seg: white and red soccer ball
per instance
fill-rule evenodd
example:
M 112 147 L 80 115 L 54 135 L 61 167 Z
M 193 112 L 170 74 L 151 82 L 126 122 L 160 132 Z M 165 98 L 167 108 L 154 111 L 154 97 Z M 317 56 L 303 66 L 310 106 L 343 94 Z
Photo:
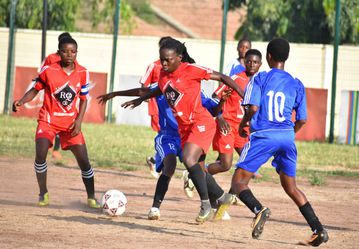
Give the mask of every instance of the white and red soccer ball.
M 101 202 L 103 212 L 111 216 L 118 216 L 122 215 L 125 211 L 126 210 L 127 198 L 121 191 L 113 189 L 112 190 L 108 190 L 103 196 Z

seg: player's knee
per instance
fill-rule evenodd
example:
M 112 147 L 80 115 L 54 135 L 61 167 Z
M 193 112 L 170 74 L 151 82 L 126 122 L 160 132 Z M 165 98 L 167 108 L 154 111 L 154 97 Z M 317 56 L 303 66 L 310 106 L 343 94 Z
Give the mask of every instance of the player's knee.
M 298 191 L 298 190 L 296 186 L 286 186 L 284 189 L 287 194 L 291 197 L 293 197 L 297 195 Z
M 184 159 L 183 157 L 183 162 L 186 167 L 189 168 L 195 165 L 196 163 L 197 165 L 197 161 L 195 160 L 191 157 L 185 157 Z

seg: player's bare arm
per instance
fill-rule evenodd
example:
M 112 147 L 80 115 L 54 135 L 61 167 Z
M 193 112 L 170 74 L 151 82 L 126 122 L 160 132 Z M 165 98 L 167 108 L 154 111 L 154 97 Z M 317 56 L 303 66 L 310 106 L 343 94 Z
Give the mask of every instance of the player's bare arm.
M 109 100 L 117 96 L 142 96 L 150 92 L 150 88 L 146 87 L 142 87 L 144 88 L 136 88 L 127 90 L 112 92 L 107 94 L 101 95 L 97 97 L 99 104 L 104 104 Z
M 244 90 L 240 88 L 236 82 L 228 76 L 215 71 L 212 72 L 210 79 L 215 80 L 221 82 L 222 82 L 231 88 L 235 91 L 243 98 L 244 98 Z
M 121 107 L 125 108 L 130 107 L 132 109 L 138 106 L 144 101 L 153 97 L 156 97 L 161 95 L 162 93 L 160 89 L 158 88 L 154 89 L 156 90 L 147 93 L 140 97 L 130 101 L 128 101 L 122 104 Z
M 296 122 L 295 120 L 295 124 L 294 129 L 295 133 L 296 133 L 303 127 L 306 122 L 306 120 L 297 120 Z
M 252 105 L 248 105 L 246 106 L 245 107 L 245 113 L 241 122 L 238 129 L 239 135 L 243 137 L 247 137 L 248 135 L 244 128 L 248 126 L 249 124 L 249 122 L 257 111 L 258 111 L 258 106 Z
M 87 99 L 84 100 L 80 99 L 79 109 L 79 113 L 74 122 L 70 127 L 70 130 L 72 130 L 71 135 L 71 136 L 75 136 L 79 134 L 81 130 L 81 126 L 84 115 L 86 110 L 87 104 Z
M 12 108 L 13 112 L 17 112 L 21 106 L 28 102 L 29 102 L 36 96 L 39 91 L 34 88 L 31 88 L 30 90 L 25 93 L 23 97 L 19 100 L 14 100 Z

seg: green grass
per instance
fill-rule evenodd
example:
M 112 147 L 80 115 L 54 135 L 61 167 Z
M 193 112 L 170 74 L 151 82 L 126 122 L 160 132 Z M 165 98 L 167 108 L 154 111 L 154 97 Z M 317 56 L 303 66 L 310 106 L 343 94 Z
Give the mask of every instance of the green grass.
M 85 137 L 91 163 L 96 167 L 118 167 L 124 170 L 131 171 L 144 166 L 146 156 L 154 154 L 153 141 L 156 134 L 150 128 L 138 126 L 119 125 L 109 124 L 89 124 L 85 123 L 82 128 Z M 297 142 L 298 152 L 298 176 L 303 176 L 308 177 L 311 183 L 317 185 L 321 185 L 325 184 L 325 178 L 329 176 L 359 177 L 359 146 L 331 144 L 311 142 Z M 34 158 L 34 140 L 36 125 L 36 120 L 25 118 L 16 118 L 8 116 L 0 115 L 0 156 L 5 156 L 17 158 Z M 259 181 L 265 181 L 277 179 L 276 173 L 268 162 L 260 171 L 265 177 Z M 215 161 L 216 153 L 210 152 L 207 157 L 207 162 Z M 64 160 L 74 158 L 70 152 L 61 152 L 64 156 Z M 66 165 L 66 162 L 57 162 L 57 163 Z M 234 161 L 238 159 L 235 155 Z M 181 164 L 179 167 L 184 168 Z

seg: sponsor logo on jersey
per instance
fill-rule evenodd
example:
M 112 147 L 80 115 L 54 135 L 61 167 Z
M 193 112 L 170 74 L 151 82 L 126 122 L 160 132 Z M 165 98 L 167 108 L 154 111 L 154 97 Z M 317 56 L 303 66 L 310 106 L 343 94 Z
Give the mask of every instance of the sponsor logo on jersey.
M 173 87 L 169 84 L 167 88 L 165 90 L 164 94 L 166 98 L 168 103 L 171 107 L 175 107 L 183 96 L 183 93 L 182 93 L 178 90 Z
M 66 84 L 54 93 L 54 95 L 58 102 L 64 107 L 66 107 L 70 105 L 73 101 L 76 95 L 76 93 L 66 82 Z
M 206 128 L 205 130 L 205 125 L 198 125 L 197 127 L 200 133 L 201 132 L 205 132 Z

